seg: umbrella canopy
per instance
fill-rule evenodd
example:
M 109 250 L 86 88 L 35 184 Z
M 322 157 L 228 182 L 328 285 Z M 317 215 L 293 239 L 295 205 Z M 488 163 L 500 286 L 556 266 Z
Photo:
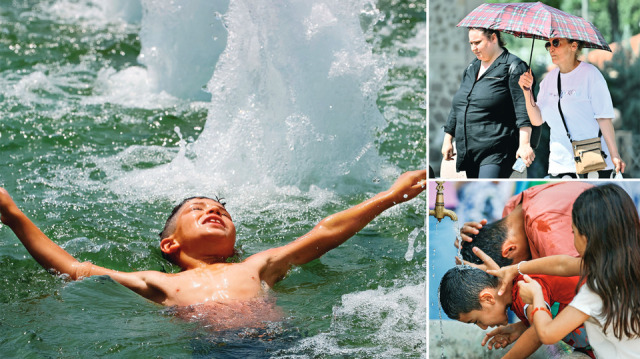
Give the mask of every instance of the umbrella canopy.
M 515 36 L 546 40 L 552 38 L 564 38 L 583 41 L 585 47 L 612 51 L 599 31 L 593 24 L 582 18 L 562 11 L 537 1 L 536 3 L 504 3 L 482 4 L 466 16 L 457 26 L 462 27 L 474 27 L 491 29 L 511 34 Z

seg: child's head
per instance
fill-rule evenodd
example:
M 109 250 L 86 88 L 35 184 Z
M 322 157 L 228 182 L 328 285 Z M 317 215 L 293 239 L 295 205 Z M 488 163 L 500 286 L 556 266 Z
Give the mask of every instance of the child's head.
M 499 285 L 499 279 L 479 269 L 463 265 L 449 269 L 442 279 L 439 288 L 439 297 L 441 306 L 448 317 L 466 323 L 476 324 L 483 330 L 495 325 L 506 325 L 509 321 L 505 310 L 509 307 L 510 296 L 507 292 L 502 297 L 497 296 Z
M 472 242 L 462 241 L 462 245 L 461 254 L 463 259 L 471 263 L 479 264 L 483 264 L 482 260 L 473 253 L 472 248 L 477 247 L 490 257 L 501 267 L 512 264 L 513 260 L 503 256 L 504 249 L 508 236 L 508 230 L 506 218 L 494 222 L 486 225 L 480 229 L 478 234 L 471 236 Z
M 201 259 L 223 259 L 234 255 L 235 237 L 236 233 L 234 223 L 221 200 L 200 196 L 185 199 L 173 209 L 165 224 L 164 228 L 160 235 L 160 247 L 164 257 L 173 263 L 181 266 L 181 257 L 186 256 Z
M 607 184 L 592 188 L 582 193 L 575 201 L 572 212 L 575 246 L 583 258 L 580 284 L 586 279 L 586 285 L 603 299 L 603 313 L 606 318 L 605 330 L 610 323 L 617 338 L 624 333 L 627 337 L 632 331 L 640 335 L 640 317 L 628 313 L 640 313 L 640 250 L 640 222 L 635 204 L 628 194 L 616 184 Z

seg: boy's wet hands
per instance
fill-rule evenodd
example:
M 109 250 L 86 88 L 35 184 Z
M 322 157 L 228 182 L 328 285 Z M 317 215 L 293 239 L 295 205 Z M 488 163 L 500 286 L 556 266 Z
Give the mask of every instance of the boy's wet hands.
M 460 236 L 462 240 L 468 242 L 472 242 L 470 235 L 474 235 L 478 234 L 480 229 L 487 224 L 487 219 L 483 219 L 479 222 L 465 222 L 463 226 L 460 231 Z M 454 243 L 456 248 L 459 248 L 461 244 L 459 242 L 457 237 Z
M 506 347 L 517 340 L 527 328 L 522 322 L 518 322 L 504 326 L 501 326 L 487 333 L 481 343 L 482 347 L 486 345 L 488 349 L 498 349 Z
M 403 174 L 399 177 L 391 187 L 389 191 L 393 194 L 396 203 L 404 202 L 414 198 L 426 189 L 426 169 L 424 170 L 410 171 Z

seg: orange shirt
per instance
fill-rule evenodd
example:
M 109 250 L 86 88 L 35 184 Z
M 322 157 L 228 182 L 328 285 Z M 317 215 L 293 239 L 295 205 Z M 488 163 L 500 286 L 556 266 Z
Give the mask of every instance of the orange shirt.
M 503 217 L 507 216 L 518 204 L 522 204 L 525 231 L 533 259 L 553 255 L 563 254 L 578 257 L 579 253 L 575 250 L 571 225 L 572 221 L 571 216 L 572 208 L 576 198 L 584 191 L 595 186 L 586 183 L 571 181 L 546 184 L 532 187 L 513 197 L 506 204 L 503 211 Z

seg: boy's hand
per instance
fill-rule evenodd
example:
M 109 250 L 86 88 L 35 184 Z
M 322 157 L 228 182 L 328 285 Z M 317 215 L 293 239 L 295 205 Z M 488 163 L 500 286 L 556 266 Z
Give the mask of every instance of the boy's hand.
M 472 242 L 470 235 L 474 235 L 478 234 L 480 229 L 487 224 L 487 219 L 483 219 L 479 222 L 465 222 L 463 226 L 460 231 L 460 236 L 462 240 L 468 242 Z M 454 243 L 456 248 L 460 248 L 461 242 L 460 244 L 457 237 Z
M 519 290 L 519 294 L 523 302 L 527 304 L 533 304 L 535 297 L 539 295 L 542 296 L 542 289 L 539 283 L 531 278 L 531 277 L 525 274 L 524 276 L 524 280 L 518 281 Z
M 410 171 L 401 175 L 389 189 L 394 199 L 394 203 L 401 203 L 416 197 L 419 194 L 425 190 L 426 186 L 426 169 L 422 170 Z
M 487 333 L 481 343 L 482 347 L 486 344 L 488 349 L 497 349 L 506 347 L 517 340 L 527 328 L 523 322 L 517 322 L 505 326 L 501 326 Z

